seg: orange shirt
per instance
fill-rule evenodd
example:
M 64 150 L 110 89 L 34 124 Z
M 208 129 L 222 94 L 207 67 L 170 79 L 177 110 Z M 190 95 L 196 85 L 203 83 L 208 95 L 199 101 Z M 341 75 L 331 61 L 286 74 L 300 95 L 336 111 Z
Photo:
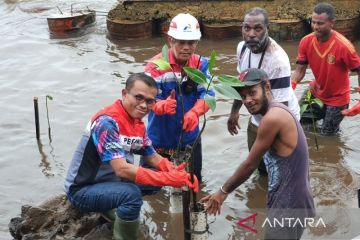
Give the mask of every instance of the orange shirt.
M 348 104 L 350 100 L 350 93 L 349 70 L 360 72 L 360 59 L 352 43 L 339 33 L 333 30 L 332 31 L 332 36 L 325 42 L 319 42 L 313 32 L 302 39 L 300 43 L 297 59 L 297 64 L 309 64 L 315 77 L 315 89 L 312 93 L 323 102 L 328 105 L 333 106 L 340 106 Z

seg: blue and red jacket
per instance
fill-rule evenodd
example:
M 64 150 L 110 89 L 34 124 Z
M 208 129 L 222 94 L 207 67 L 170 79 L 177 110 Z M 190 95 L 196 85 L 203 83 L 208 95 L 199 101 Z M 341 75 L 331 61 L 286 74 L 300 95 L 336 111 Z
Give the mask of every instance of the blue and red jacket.
M 182 100 L 184 105 L 184 113 L 188 112 L 194 105 L 198 99 L 204 99 L 206 90 L 203 86 L 197 84 L 191 80 L 188 80 L 187 76 L 182 76 L 182 69 L 180 65 L 176 63 L 172 50 L 169 48 L 169 62 L 172 68 L 168 70 L 158 70 L 156 65 L 152 63 L 147 63 L 145 70 L 146 73 L 155 79 L 158 89 L 157 99 L 163 100 L 167 98 L 173 89 L 176 91 L 177 109 L 175 115 L 156 115 L 151 111 L 148 116 L 148 125 L 147 130 L 150 138 L 155 148 L 176 148 L 179 142 L 180 134 L 182 130 L 182 117 L 183 119 Z M 193 54 L 188 61 L 187 66 L 199 69 L 201 71 L 206 75 L 209 81 L 211 77 L 208 68 L 209 60 L 196 54 Z M 193 144 L 199 132 L 199 127 L 190 132 L 184 132 L 183 135 L 182 147 L 189 144 Z M 182 92 L 182 97 L 180 94 L 178 86 L 178 82 L 183 78 L 181 86 Z M 163 55 L 160 53 L 150 60 L 160 59 Z M 213 90 L 211 88 L 207 94 L 211 96 L 215 95 Z
M 134 163 L 134 154 L 150 156 L 156 153 L 146 133 L 145 125 L 141 120 L 132 118 L 124 109 L 120 100 L 118 100 L 99 111 L 93 116 L 89 122 L 71 161 L 65 182 L 65 192 L 71 192 L 76 191 L 84 186 L 100 182 L 111 181 L 122 181 L 114 172 L 109 163 L 110 160 L 117 158 L 125 159 L 129 163 Z

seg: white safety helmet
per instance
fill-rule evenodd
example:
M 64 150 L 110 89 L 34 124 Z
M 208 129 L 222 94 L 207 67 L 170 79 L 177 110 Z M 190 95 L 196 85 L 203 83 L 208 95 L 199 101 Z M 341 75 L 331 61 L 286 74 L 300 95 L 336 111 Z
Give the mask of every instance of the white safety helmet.
M 201 37 L 200 26 L 196 18 L 190 14 L 187 14 L 181 13 L 177 15 L 171 20 L 167 34 L 175 39 L 180 40 L 200 40 Z

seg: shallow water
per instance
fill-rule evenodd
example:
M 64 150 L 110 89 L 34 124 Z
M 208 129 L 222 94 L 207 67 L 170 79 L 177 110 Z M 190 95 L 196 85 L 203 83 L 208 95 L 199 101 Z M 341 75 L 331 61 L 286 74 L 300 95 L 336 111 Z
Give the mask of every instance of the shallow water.
M 112 42 L 106 37 L 107 31 L 105 17 L 98 16 L 96 25 L 93 32 L 83 37 L 63 40 L 50 39 L 45 18 L 56 11 L 56 5 L 64 10 L 71 6 L 60 1 L 24 1 L 8 0 L 0 3 L 0 73 L 1 118 L 0 125 L 0 134 L 3 140 L 0 146 L 0 239 L 11 239 L 7 225 L 10 219 L 20 214 L 20 207 L 25 204 L 35 205 L 52 196 L 62 193 L 62 186 L 67 167 L 82 132 L 89 118 L 94 112 L 118 98 L 124 81 L 130 73 L 143 71 L 145 61 L 160 51 L 165 39 L 161 37 L 145 40 Z M 315 149 L 314 136 L 311 132 L 307 132 L 310 155 L 310 177 L 317 207 L 324 207 L 331 210 L 340 208 L 349 209 L 357 208 L 356 190 L 359 186 L 360 164 L 358 156 L 360 152 L 359 122 L 360 116 L 343 120 L 341 134 L 336 137 L 318 137 L 319 151 Z M 231 101 L 218 97 L 216 112 L 208 114 L 207 126 L 203 136 L 203 172 L 205 183 L 202 195 L 209 191 L 216 190 L 234 170 L 247 157 L 246 128 L 249 115 L 245 109 L 241 109 L 240 132 L 237 136 L 230 136 L 226 129 L 227 116 L 230 110 Z M 248 216 L 253 209 L 265 208 L 266 178 L 254 175 L 229 196 L 222 209 L 222 214 L 215 218 L 209 217 L 211 235 L 208 239 L 256 239 L 257 236 L 243 230 L 236 223 L 239 219 Z M 150 234 L 150 239 L 182 239 L 182 220 L 180 214 L 170 214 L 168 194 L 163 192 L 155 196 L 147 197 L 143 208 L 142 215 Z M 235 52 L 238 39 L 220 41 L 201 40 L 198 52 L 207 56 L 213 48 L 217 53 L 216 73 L 235 74 Z M 80 1 L 75 7 L 87 6 L 98 11 L 107 11 L 118 1 Z M 39 98 L 41 142 L 37 143 L 35 135 L 33 101 L 34 96 Z M 281 43 L 294 63 L 298 43 Z M 47 134 L 48 130 L 45 101 L 47 95 L 51 95 L 54 100 L 48 102 L 52 139 L 51 144 Z M 320 233 L 328 239 L 337 232 L 345 231 L 346 220 L 340 220 L 334 232 Z M 296 91 L 298 97 L 312 77 L 310 69 L 303 82 Z M 307 237 L 317 239 L 319 233 L 309 231 Z M 359 95 L 353 91 L 351 105 L 359 99 Z M 353 87 L 357 86 L 357 77 L 351 76 L 351 83 Z

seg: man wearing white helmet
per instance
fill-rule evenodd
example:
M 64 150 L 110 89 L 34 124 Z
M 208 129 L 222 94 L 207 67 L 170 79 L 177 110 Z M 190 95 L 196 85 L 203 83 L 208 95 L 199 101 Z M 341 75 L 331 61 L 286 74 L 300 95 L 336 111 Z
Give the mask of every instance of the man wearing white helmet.
M 148 117 L 148 133 L 157 151 L 170 156 L 175 152 L 179 145 L 182 150 L 188 145 L 193 145 L 196 138 L 199 133 L 199 116 L 203 115 L 209 108 L 204 100 L 206 89 L 202 86 L 197 84 L 187 77 L 182 67 L 193 67 L 198 69 L 204 73 L 210 78 L 207 59 L 194 53 L 201 36 L 200 27 L 196 18 L 190 14 L 180 13 L 172 19 L 169 26 L 168 35 L 168 43 L 170 47 L 168 53 L 168 58 L 172 69 L 166 70 L 158 70 L 156 65 L 150 62 L 146 65 L 145 72 L 155 79 L 158 87 L 157 101 Z M 194 157 L 195 165 L 194 172 L 201 183 L 201 179 L 202 157 L 201 142 L 194 148 Z M 162 57 L 162 53 L 158 53 L 152 60 L 158 59 Z M 214 96 L 213 90 L 207 92 L 207 94 Z M 177 83 L 181 82 L 181 86 Z

